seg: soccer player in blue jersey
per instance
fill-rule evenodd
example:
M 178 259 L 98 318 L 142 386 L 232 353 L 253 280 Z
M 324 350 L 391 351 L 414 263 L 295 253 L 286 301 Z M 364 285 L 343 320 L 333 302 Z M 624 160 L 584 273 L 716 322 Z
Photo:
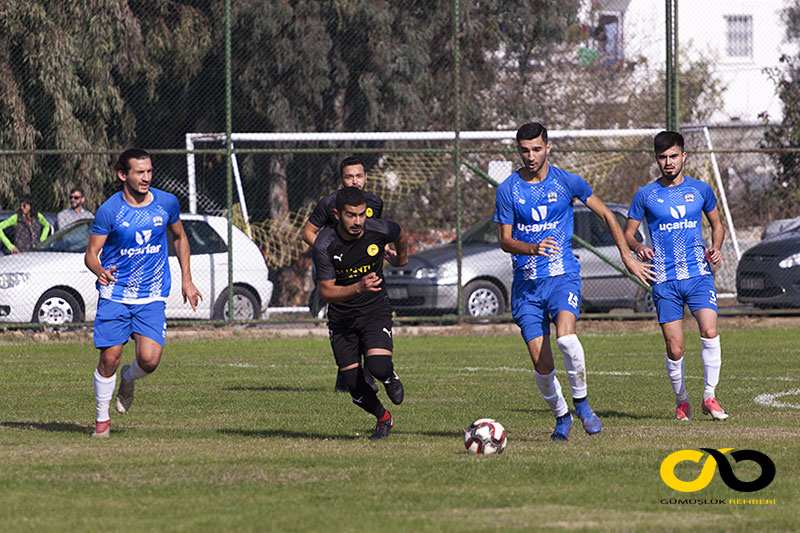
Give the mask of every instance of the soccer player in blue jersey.
M 715 392 L 721 370 L 721 350 L 717 324 L 717 299 L 712 268 L 722 260 L 721 247 L 725 235 L 713 190 L 708 184 L 684 175 L 682 171 L 686 156 L 682 134 L 671 131 L 662 131 L 654 137 L 654 149 L 661 176 L 635 193 L 628 215 L 625 231 L 626 239 L 640 261 L 652 261 L 656 278 L 653 287 L 653 296 L 658 318 L 666 344 L 666 369 L 676 397 L 676 419 L 690 420 L 690 405 L 684 383 L 684 342 L 682 326 L 685 304 L 697 321 L 702 341 L 701 357 L 703 362 L 705 383 L 701 410 L 716 420 L 726 420 L 728 416 L 718 403 Z M 651 234 L 652 248 L 637 242 L 634 237 L 641 222 L 645 217 Z M 702 222 L 704 214 L 711 227 L 711 246 L 707 251 L 703 245 Z
M 133 400 L 134 380 L 144 377 L 155 371 L 160 361 L 166 334 L 165 303 L 170 291 L 171 279 L 168 261 L 167 232 L 169 228 L 181 270 L 183 299 L 195 310 L 201 294 L 192 282 L 190 267 L 190 248 L 180 220 L 179 202 L 174 195 L 151 187 L 153 168 L 150 156 L 144 150 L 133 148 L 122 153 L 114 166 L 123 188 L 101 205 L 96 214 L 85 256 L 85 265 L 96 275 L 99 294 L 97 313 L 94 325 L 94 344 L 100 351 L 99 362 L 94 374 L 94 383 L 97 415 L 93 437 L 108 437 L 110 430 L 109 404 L 116 384 L 116 371 L 119 365 L 124 344 L 132 337 L 135 344 L 135 358 L 131 365 L 124 365 L 116 400 L 116 410 L 122 414 L 128 411 Z
M 588 403 L 584 350 L 576 334 L 576 323 L 579 313 L 581 294 L 580 266 L 571 249 L 573 229 L 573 199 L 578 198 L 603 220 L 619 250 L 622 261 L 628 270 L 644 283 L 652 277 L 649 266 L 635 260 L 614 215 L 581 177 L 549 164 L 548 157 L 551 148 L 545 127 L 537 122 L 522 125 L 517 132 L 517 148 L 524 165 L 499 185 L 497 190 L 495 220 L 498 225 L 500 247 L 511 255 L 514 272 L 512 287 L 512 314 L 521 331 L 535 369 L 535 381 L 544 399 L 557 419 L 551 440 L 568 440 L 573 420 L 555 373 L 550 337 L 551 322 L 555 322 L 558 347 L 562 352 L 576 412 L 588 434 L 601 432 L 602 423 Z

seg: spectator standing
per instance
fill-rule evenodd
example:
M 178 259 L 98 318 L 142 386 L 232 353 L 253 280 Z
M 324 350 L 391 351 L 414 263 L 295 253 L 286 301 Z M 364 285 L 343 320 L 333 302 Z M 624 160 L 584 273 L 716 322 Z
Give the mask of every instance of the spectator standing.
M 19 211 L 0 223 L 0 240 L 13 254 L 31 250 L 36 242 L 44 241 L 50 233 L 50 225 L 46 218 L 39 212 L 36 200 L 30 195 L 24 195 L 19 199 Z M 7 227 L 15 227 L 14 244 L 5 236 L 4 231 Z
M 85 197 L 83 189 L 79 187 L 74 187 L 70 190 L 69 197 L 69 207 L 57 213 L 57 219 L 58 229 L 62 229 L 75 222 L 82 219 L 89 219 L 94 218 L 93 213 L 84 208 Z

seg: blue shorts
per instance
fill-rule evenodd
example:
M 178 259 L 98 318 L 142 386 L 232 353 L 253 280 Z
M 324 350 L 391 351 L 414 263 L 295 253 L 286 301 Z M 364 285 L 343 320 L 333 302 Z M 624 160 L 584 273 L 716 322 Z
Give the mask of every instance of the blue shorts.
M 550 324 L 560 311 L 570 311 L 578 318 L 581 298 L 581 279 L 578 273 L 570 273 L 558 276 L 531 280 L 514 280 L 512 284 L 512 315 L 520 329 L 526 343 L 530 340 L 550 333 Z
M 714 277 L 710 275 L 704 275 L 681 280 L 672 280 L 653 285 L 653 300 L 656 307 L 659 324 L 684 319 L 684 305 L 688 305 L 690 311 L 693 312 L 699 309 L 711 309 L 718 312 L 717 297 L 714 282 Z
M 158 342 L 163 348 L 166 334 L 165 301 L 157 301 L 145 304 L 125 304 L 102 298 L 98 302 L 97 313 L 94 324 L 94 343 L 96 348 L 103 348 L 125 344 L 134 332 Z

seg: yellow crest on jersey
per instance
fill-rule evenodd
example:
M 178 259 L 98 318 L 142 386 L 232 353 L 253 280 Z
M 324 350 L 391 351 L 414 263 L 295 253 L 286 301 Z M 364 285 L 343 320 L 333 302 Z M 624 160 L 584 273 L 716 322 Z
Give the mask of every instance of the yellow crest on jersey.
M 369 217 L 373 217 L 374 212 L 373 212 L 372 208 L 368 207 L 366 210 L 366 216 Z
M 379 252 L 379 248 L 376 244 L 372 244 L 368 246 L 367 250 L 367 254 L 370 256 L 374 256 L 378 254 Z

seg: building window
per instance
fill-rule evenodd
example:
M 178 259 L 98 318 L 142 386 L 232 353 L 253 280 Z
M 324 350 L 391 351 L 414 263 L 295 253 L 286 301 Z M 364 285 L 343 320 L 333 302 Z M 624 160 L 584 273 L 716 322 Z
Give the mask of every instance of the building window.
M 727 45 L 726 49 L 728 57 L 737 58 L 752 58 L 753 52 L 753 23 L 751 15 L 731 15 L 725 16 L 727 28 Z

